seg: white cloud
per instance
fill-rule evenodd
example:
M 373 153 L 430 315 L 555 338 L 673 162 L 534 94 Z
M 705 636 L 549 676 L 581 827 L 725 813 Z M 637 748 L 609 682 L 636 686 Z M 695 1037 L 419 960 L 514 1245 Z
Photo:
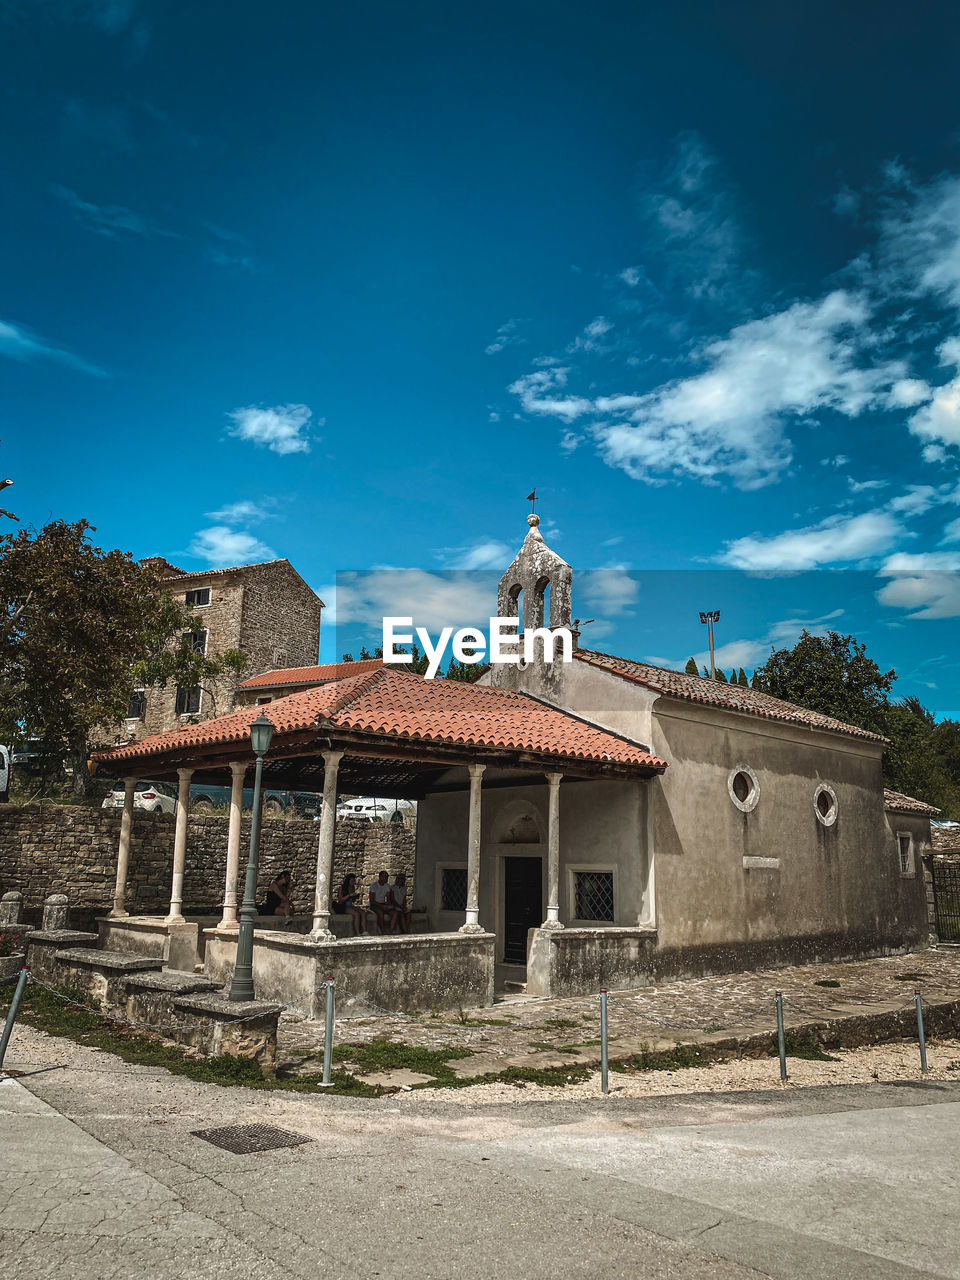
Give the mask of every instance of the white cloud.
M 594 318 L 574 340 L 567 348 L 567 353 L 601 351 L 605 349 L 603 339 L 614 326 L 612 321 L 602 315 Z
M 198 531 L 193 538 L 190 549 L 190 554 L 209 563 L 215 567 L 231 566 L 276 558 L 276 552 L 251 534 L 220 525 Z
M 474 543 L 454 548 L 444 548 L 437 553 L 439 559 L 452 568 L 467 570 L 488 570 L 495 569 L 504 570 L 512 560 L 514 554 L 506 543 L 495 539 L 480 539 Z
M 313 411 L 304 404 L 289 404 L 269 408 L 254 406 L 239 408 L 227 413 L 233 424 L 229 429 L 230 436 L 262 446 L 281 455 L 310 451 L 311 442 L 308 434 Z M 322 425 L 323 419 L 317 419 L 317 425 Z
M 0 354 L 21 363 L 31 363 L 38 360 L 49 360 L 95 377 L 108 377 L 107 373 L 71 352 L 53 345 L 24 326 L 0 320 Z
M 748 536 L 728 542 L 718 559 L 731 567 L 750 570 L 808 570 L 823 565 L 856 561 L 887 551 L 905 530 L 889 512 L 877 510 L 850 517 L 833 516 L 813 526 L 784 532 L 770 537 Z
M 960 176 L 947 175 L 922 188 L 909 184 L 902 166 L 897 170 L 904 193 L 886 215 L 881 251 L 881 262 L 886 272 L 915 293 L 934 294 L 951 306 L 960 309 Z
M 832 201 L 833 211 L 839 216 L 843 217 L 856 218 L 860 208 L 861 198 L 860 194 L 845 184 L 834 196 Z
M 646 276 L 642 268 L 637 266 L 628 266 L 618 273 L 618 278 L 630 288 L 636 288 Z
M 749 670 L 766 661 L 773 647 L 793 647 L 803 630 L 815 636 L 825 636 L 831 629 L 835 629 L 832 624 L 843 615 L 843 610 L 837 609 L 823 616 L 811 619 L 797 618 L 782 619 L 772 624 L 764 636 L 758 639 L 740 639 L 727 642 L 718 646 L 715 652 L 716 667 L 726 670 L 743 667 Z M 647 661 L 680 670 L 685 666 L 687 659 L 669 660 L 650 657 Z M 701 670 L 709 665 L 709 650 L 705 649 L 691 655 Z
M 239 524 L 262 520 L 271 517 L 273 513 L 269 511 L 263 506 L 249 500 L 240 500 L 213 511 L 204 513 L 210 518 L 229 525 Z
M 910 554 L 900 553 L 889 557 L 880 572 L 880 576 L 891 578 L 877 593 L 877 600 L 884 605 L 909 611 L 908 616 L 914 619 L 940 619 L 960 616 L 960 553 L 939 552 Z
M 570 369 L 563 367 L 553 367 L 538 370 L 523 376 L 510 385 L 508 390 L 519 398 L 525 412 L 556 417 L 568 423 L 590 411 L 593 403 L 583 397 L 556 395 L 550 393 L 564 389 Z
M 577 576 L 577 595 L 592 609 L 597 609 L 610 617 L 631 616 L 639 591 L 639 583 L 625 569 L 617 568 L 595 570 L 582 573 Z
M 78 219 L 99 235 L 113 237 L 122 232 L 144 237 L 180 238 L 177 233 L 167 229 L 123 206 L 115 205 L 101 205 L 84 200 L 72 190 L 55 184 L 51 189 L 52 193 L 70 207 L 77 215 Z
M 485 354 L 490 355 L 498 353 L 509 346 L 524 344 L 525 340 L 518 331 L 523 321 L 518 318 L 511 318 L 499 326 L 494 339 L 485 347 Z
M 816 303 L 796 303 L 782 312 L 735 327 L 727 337 L 706 344 L 698 354 L 708 364 L 705 372 L 669 382 L 647 394 L 601 397 L 592 406 L 603 415 L 621 415 L 626 421 L 600 424 L 593 430 L 605 461 L 640 479 L 649 480 L 660 473 L 688 474 L 705 480 L 727 475 L 743 488 L 755 488 L 775 480 L 791 461 L 791 450 L 783 430 L 783 419 L 829 409 L 853 418 L 879 404 L 891 383 L 903 374 L 899 362 L 868 369 L 859 364 L 859 332 L 869 320 L 866 304 L 861 298 L 839 289 Z M 566 421 L 587 411 L 582 399 L 568 397 Z
M 960 373 L 953 379 L 936 388 L 929 388 L 928 402 L 910 418 L 908 425 L 911 432 L 919 438 L 950 445 L 960 444 Z M 952 338 L 939 345 L 938 352 L 941 365 L 950 366 L 960 370 L 960 339 Z
M 445 626 L 477 625 L 486 630 L 491 616 L 496 615 L 497 587 L 491 573 L 432 572 L 416 569 L 381 569 L 361 572 L 346 572 L 337 575 L 335 600 L 337 624 L 359 623 L 371 629 L 371 635 L 380 636 L 384 616 L 413 616 L 415 626 L 424 626 L 434 632 Z M 328 600 L 329 587 L 321 591 L 322 599 Z
M 881 489 L 886 487 L 891 483 L 887 480 L 881 480 L 877 479 L 873 480 L 859 482 L 848 476 L 847 482 L 851 492 L 855 494 L 863 492 Z

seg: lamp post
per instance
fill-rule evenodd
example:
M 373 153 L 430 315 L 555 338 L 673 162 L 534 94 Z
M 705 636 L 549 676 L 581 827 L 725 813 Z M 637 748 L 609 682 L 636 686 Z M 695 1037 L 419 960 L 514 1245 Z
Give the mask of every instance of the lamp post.
M 715 660 L 714 637 L 713 624 L 719 620 L 720 616 L 720 610 L 706 612 L 700 611 L 699 616 L 701 623 L 705 623 L 708 628 L 708 641 L 710 661 L 710 678 L 716 680 Z
M 229 994 L 230 1001 L 245 1001 L 254 999 L 253 970 L 252 965 L 254 924 L 257 913 L 255 898 L 256 892 L 261 816 L 261 790 L 263 758 L 269 748 L 274 731 L 274 724 L 263 713 L 250 725 L 251 743 L 256 759 L 250 844 L 243 900 L 239 913 L 239 926 L 235 967 Z

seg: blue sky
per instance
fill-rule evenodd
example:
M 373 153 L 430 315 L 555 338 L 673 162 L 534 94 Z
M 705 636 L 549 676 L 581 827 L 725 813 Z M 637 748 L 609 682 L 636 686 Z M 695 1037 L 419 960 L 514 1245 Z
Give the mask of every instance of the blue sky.
M 960 708 L 954 653 L 960 602 L 960 108 L 957 101 L 960 19 L 949 4 L 922 6 L 905 26 L 901 5 L 630 4 L 320 5 L 122 0 L 0 0 L 6 124 L 0 144 L 2 471 L 16 479 L 7 504 L 35 526 L 54 516 L 91 519 L 102 543 L 200 568 L 284 554 L 326 597 L 338 571 L 407 566 L 443 614 L 446 570 L 502 568 L 525 532 L 525 494 L 536 484 L 548 539 L 576 568 L 606 572 L 582 583 L 577 613 L 598 616 L 593 642 L 635 656 L 681 661 L 704 646 L 695 609 L 721 607 L 721 657 L 748 666 L 807 625 L 856 631 L 883 665 L 940 712 Z M 466 621 L 467 604 L 452 596 L 449 622 Z M 329 626 L 323 656 L 345 647 Z

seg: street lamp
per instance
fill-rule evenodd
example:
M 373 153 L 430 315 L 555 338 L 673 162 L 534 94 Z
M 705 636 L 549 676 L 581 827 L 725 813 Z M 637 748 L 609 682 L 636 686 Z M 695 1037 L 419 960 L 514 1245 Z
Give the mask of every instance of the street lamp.
M 701 623 L 707 625 L 708 629 L 708 639 L 710 662 L 710 673 L 711 679 L 716 679 L 715 661 L 714 638 L 713 624 L 720 620 L 720 610 L 706 612 L 700 611 L 699 616 Z
M 254 923 L 257 915 L 256 894 L 261 816 L 261 789 L 263 758 L 269 748 L 275 728 L 264 712 L 250 725 L 251 744 L 256 757 L 256 762 L 250 844 L 243 900 L 239 913 L 239 926 L 235 967 L 229 994 L 230 1001 L 247 1001 L 254 999 L 253 970 L 253 945 Z

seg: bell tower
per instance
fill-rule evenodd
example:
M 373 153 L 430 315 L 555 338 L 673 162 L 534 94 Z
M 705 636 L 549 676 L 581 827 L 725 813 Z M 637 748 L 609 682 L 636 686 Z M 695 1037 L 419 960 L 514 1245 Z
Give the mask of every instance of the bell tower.
M 498 616 L 518 618 L 520 633 L 543 628 L 572 628 L 572 567 L 545 543 L 539 528 L 540 516 L 533 512 L 527 517 L 528 531 L 519 551 L 501 578 L 498 587 Z M 490 682 L 503 686 L 515 688 L 554 701 L 562 691 L 564 663 L 558 660 L 550 663 L 544 661 L 542 646 L 538 646 L 536 658 L 528 664 L 493 666 Z

